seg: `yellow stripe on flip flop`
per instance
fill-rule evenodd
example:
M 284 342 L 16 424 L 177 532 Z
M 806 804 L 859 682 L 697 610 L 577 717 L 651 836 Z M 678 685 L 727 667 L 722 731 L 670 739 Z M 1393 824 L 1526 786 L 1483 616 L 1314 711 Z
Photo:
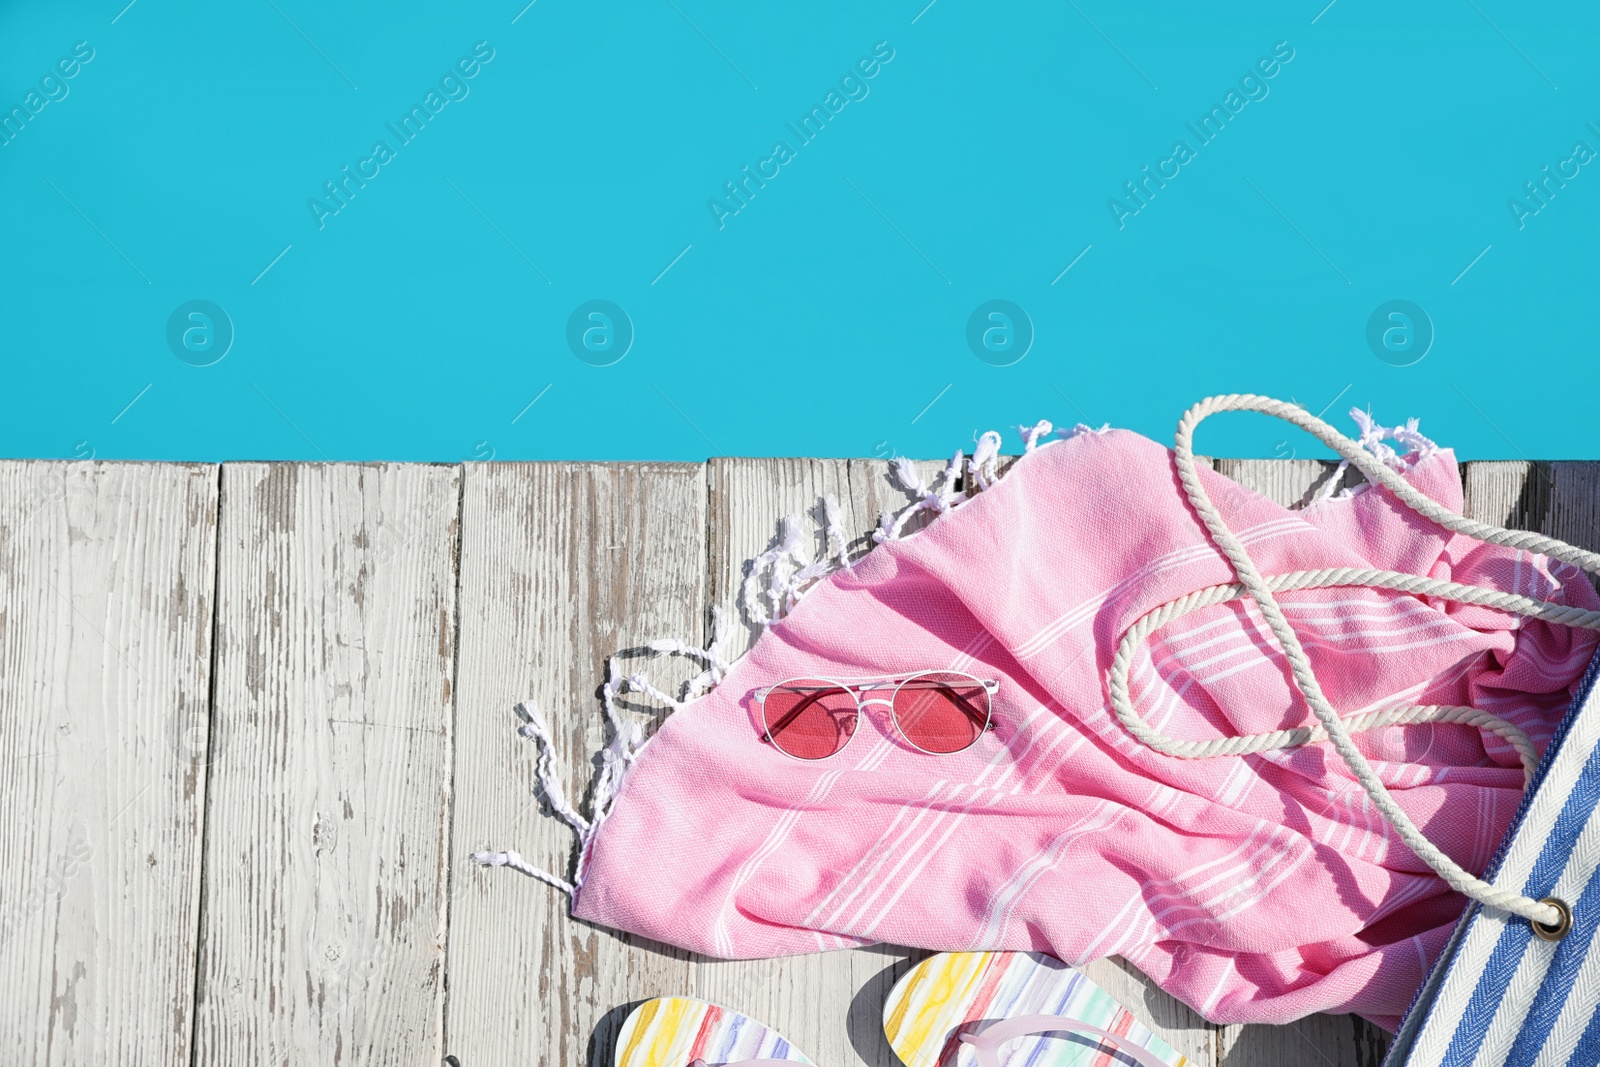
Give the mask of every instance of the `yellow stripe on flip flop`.
M 936 1067 L 952 1033 L 981 1018 L 1054 1013 L 1113 1031 L 1123 1006 L 1079 972 L 1056 959 L 1034 952 L 952 952 L 932 956 L 904 975 L 895 986 L 885 1004 L 885 1036 L 892 1049 L 908 1067 Z M 1077 1064 L 1097 1060 L 1104 1054 L 1081 1044 L 1051 1040 L 1047 1045 L 1038 1036 L 1002 1054 L 1002 1063 Z M 1171 1067 L 1184 1067 L 1190 1062 L 1138 1021 L 1130 1018 L 1131 1029 L 1124 1040 L 1138 1043 Z M 967 1052 L 960 1059 L 970 1066 L 973 1057 Z
M 654 999 L 640 1006 L 634 1030 L 617 1059 L 617 1067 L 667 1067 L 681 1057 L 698 1029 L 698 1017 L 703 1015 L 706 1006 L 688 998 L 667 997 Z M 689 1016 L 696 1018 L 686 1023 Z
M 616 1067 L 635 1067 L 640 1048 L 652 1035 L 652 1024 L 663 1003 L 661 999 L 652 999 L 639 1007 L 633 1019 L 634 1024 L 627 1043 L 619 1052 L 616 1058 Z
M 936 1061 L 950 1030 L 962 1021 L 974 987 L 986 972 L 996 954 L 988 952 L 960 952 L 939 955 L 923 962 L 913 972 L 885 1027 L 886 1035 L 892 1048 L 904 1062 L 915 1067 Z
M 650 999 L 636 1006 L 623 1023 L 617 1036 L 614 1067 L 686 1067 L 694 1055 L 741 1060 L 752 1058 L 777 1058 L 793 1062 L 798 1067 L 809 1067 L 813 1062 L 786 1040 L 782 1034 L 745 1015 L 696 998 L 670 996 Z

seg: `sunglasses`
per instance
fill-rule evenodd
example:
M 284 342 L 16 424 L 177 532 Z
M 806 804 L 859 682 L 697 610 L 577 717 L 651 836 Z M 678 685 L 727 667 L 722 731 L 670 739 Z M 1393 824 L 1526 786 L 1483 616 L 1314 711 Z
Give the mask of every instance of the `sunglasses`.
M 763 740 L 789 756 L 804 760 L 821 760 L 839 754 L 853 738 L 863 708 L 869 704 L 887 705 L 896 730 L 907 743 L 925 753 L 939 755 L 958 753 L 972 746 L 992 726 L 992 698 L 1000 683 L 953 671 L 925 671 L 849 681 L 796 677 L 756 691 L 765 730 Z

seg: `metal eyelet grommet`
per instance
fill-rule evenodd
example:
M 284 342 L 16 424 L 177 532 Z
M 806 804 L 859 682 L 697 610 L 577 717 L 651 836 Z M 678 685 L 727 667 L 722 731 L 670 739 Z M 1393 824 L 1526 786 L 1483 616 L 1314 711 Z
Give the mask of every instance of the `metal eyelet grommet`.
M 1547 897 L 1540 901 L 1557 909 L 1561 916 L 1557 924 L 1547 925 L 1531 920 L 1530 925 L 1535 936 L 1547 942 L 1559 942 L 1569 934 L 1572 928 L 1572 915 L 1570 907 L 1563 901 L 1554 897 Z

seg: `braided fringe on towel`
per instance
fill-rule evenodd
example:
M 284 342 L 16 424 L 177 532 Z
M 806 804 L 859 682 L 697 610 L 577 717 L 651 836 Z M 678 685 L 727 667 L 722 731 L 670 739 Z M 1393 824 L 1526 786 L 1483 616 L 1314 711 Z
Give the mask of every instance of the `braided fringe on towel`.
M 764 628 L 785 617 L 817 580 L 833 572 L 853 568 L 838 503 L 833 495 L 826 495 L 821 504 L 826 551 L 821 558 L 809 562 L 800 554 L 801 518 L 795 514 L 781 519 L 777 543 L 750 561 L 740 591 L 740 602 L 750 622 Z M 1001 436 L 991 431 L 983 435 L 973 459 L 968 461 L 964 452 L 958 451 L 936 481 L 936 486 L 928 486 L 909 460 L 900 456 L 890 463 L 893 480 L 917 499 L 897 513 L 885 512 L 872 539 L 877 543 L 901 538 L 905 524 L 920 510 L 944 513 L 995 481 Z M 968 491 L 958 488 L 964 467 L 971 474 Z
M 842 529 L 838 501 L 830 494 L 822 499 L 826 552 L 822 558 L 808 562 L 800 555 L 801 518 L 794 514 L 781 520 L 778 538 L 772 546 L 749 562 L 740 591 L 740 603 L 750 623 L 764 628 L 783 618 L 817 580 L 833 572 L 854 567 Z M 930 486 L 907 457 L 897 457 L 890 462 L 890 479 L 914 499 L 900 510 L 883 512 L 871 539 L 878 544 L 906 537 L 906 526 L 923 510 L 938 515 L 956 508 L 979 493 L 992 487 L 1000 478 L 999 459 L 1003 438 L 993 430 L 981 433 L 970 458 L 959 449 Z M 1057 439 L 1066 440 L 1084 433 L 1106 433 L 1110 424 L 1096 428 L 1080 423 L 1069 429 L 1055 429 L 1051 422 L 1042 420 L 1031 426 L 1017 426 L 1027 454 Z
M 538 753 L 534 767 L 538 784 L 554 814 L 575 831 L 579 850 L 573 882 L 532 866 L 516 850 L 473 852 L 473 860 L 483 866 L 504 866 L 549 884 L 573 897 L 583 883 L 587 855 L 597 833 L 610 814 L 627 771 L 647 742 L 638 723 L 622 718 L 617 706 L 617 697 L 638 692 L 675 710 L 720 683 L 729 668 L 724 652 L 731 630 L 722 610 L 713 609 L 711 645 L 702 649 L 673 638 L 655 640 L 646 647 L 654 654 L 686 656 L 704 663 L 706 669 L 684 686 L 682 698 L 674 698 L 653 685 L 644 673 L 618 674 L 615 655 L 606 660 L 606 680 L 601 690 L 602 706 L 611 738 L 599 754 L 601 765 L 595 780 L 589 818 L 582 815 L 567 799 L 556 770 L 552 737 L 535 701 L 525 701 L 513 709 L 522 722 L 517 731 L 520 736 L 535 741 Z
M 1424 458 L 1437 450 L 1437 444 L 1418 431 L 1419 419 L 1410 417 L 1404 425 L 1385 427 L 1377 423 L 1369 413 L 1353 407 L 1349 413 L 1359 429 L 1357 444 L 1390 469 L 1403 472 L 1406 463 L 1394 449 L 1382 443 L 1386 439 L 1394 441 L 1408 448 L 1408 455 Z M 1340 491 L 1338 487 L 1351 463 L 1347 458 L 1340 462 L 1309 503 L 1319 503 L 1329 500 L 1344 500 L 1368 489 L 1374 484 L 1370 479 L 1361 485 Z
M 929 488 L 910 461 L 901 456 L 892 463 L 891 471 L 898 484 L 918 499 L 898 512 L 884 512 L 873 538 L 878 543 L 903 538 L 905 525 L 920 511 L 927 510 L 937 515 L 953 509 L 993 486 L 999 479 L 998 462 L 1002 439 L 996 431 L 987 431 L 979 437 L 972 458 L 965 461 L 966 483 L 964 489 L 956 488 L 965 456 L 958 451 L 938 480 L 936 488 Z M 1024 425 L 1016 427 L 1024 443 L 1024 453 L 1029 454 L 1057 439 L 1067 440 L 1085 433 L 1106 433 L 1110 428 L 1108 423 L 1096 429 L 1080 422 L 1072 428 L 1055 429 L 1049 421 L 1042 420 L 1031 426 Z

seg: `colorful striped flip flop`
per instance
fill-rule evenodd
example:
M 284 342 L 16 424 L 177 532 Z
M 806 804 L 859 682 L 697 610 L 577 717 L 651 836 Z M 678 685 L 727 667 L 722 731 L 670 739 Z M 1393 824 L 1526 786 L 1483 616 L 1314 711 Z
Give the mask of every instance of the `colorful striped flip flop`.
M 978 1051 L 960 1040 L 961 1034 L 980 1035 L 989 1025 L 1025 1016 L 1051 1016 L 1069 1018 L 1117 1036 L 1119 1042 L 1137 1046 L 1143 1053 L 1117 1053 L 1109 1042 L 1084 1033 L 1021 1037 L 998 1048 L 994 1057 L 1000 1067 L 1119 1067 L 1132 1063 L 1156 1061 L 1169 1067 L 1182 1067 L 1190 1062 L 1134 1019 L 1128 1011 L 1086 977 L 1058 959 L 1039 953 L 954 952 L 935 955 L 912 969 L 893 988 L 883 1011 L 886 1040 L 907 1067 L 979 1067 Z
M 699 1059 L 712 1067 L 752 1060 L 788 1061 L 808 1065 L 813 1062 L 775 1031 L 746 1016 L 700 1000 L 680 996 L 651 999 L 639 1005 L 624 1022 L 616 1046 L 615 1067 L 685 1067 Z

